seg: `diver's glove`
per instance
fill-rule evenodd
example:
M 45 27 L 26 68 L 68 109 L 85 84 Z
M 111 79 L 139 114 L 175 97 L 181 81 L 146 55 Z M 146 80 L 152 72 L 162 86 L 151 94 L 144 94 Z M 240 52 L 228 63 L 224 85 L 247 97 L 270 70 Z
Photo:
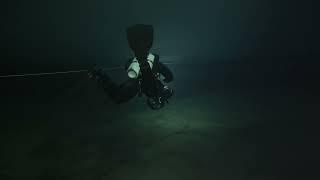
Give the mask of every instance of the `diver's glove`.
M 88 75 L 90 79 L 97 80 L 97 81 L 101 80 L 101 78 L 103 75 L 103 69 L 96 66 L 93 68 L 93 69 L 88 71 Z
M 94 68 L 88 72 L 88 74 L 89 78 L 94 80 L 98 82 L 102 87 L 104 90 L 109 92 L 114 91 L 115 88 L 116 90 L 117 85 L 113 82 L 107 74 L 103 72 L 103 69 L 98 67 L 96 67 Z M 113 94 L 116 92 L 112 92 Z

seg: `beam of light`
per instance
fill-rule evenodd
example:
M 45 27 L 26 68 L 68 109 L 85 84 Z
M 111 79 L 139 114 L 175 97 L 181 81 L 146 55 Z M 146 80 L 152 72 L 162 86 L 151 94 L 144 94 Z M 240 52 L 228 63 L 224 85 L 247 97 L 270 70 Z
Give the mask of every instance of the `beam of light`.
M 90 70 L 76 70 L 72 71 L 65 71 L 51 72 L 37 73 L 21 74 L 4 75 L 1 75 L 0 78 L 8 78 L 21 77 L 38 76 L 54 75 L 63 74 L 78 73 L 87 72 Z M 122 66 L 118 66 L 116 67 L 106 68 L 102 68 L 103 70 L 108 71 L 112 71 L 120 69 L 124 69 L 123 68 Z M 167 62 L 166 62 L 162 64 L 170 65 L 177 64 L 179 63 Z

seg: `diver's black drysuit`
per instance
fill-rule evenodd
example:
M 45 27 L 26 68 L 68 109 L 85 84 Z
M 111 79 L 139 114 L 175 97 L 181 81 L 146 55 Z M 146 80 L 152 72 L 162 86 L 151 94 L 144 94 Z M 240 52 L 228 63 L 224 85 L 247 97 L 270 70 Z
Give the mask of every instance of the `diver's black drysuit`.
M 149 64 L 143 64 L 148 67 L 141 68 L 141 75 L 137 78 L 128 78 L 126 81 L 119 85 L 111 80 L 106 74 L 102 73 L 98 75 L 99 80 L 104 90 L 114 102 L 119 103 L 123 103 L 128 101 L 135 96 L 144 94 L 148 97 L 155 97 L 159 95 L 164 87 L 164 86 L 160 79 L 159 79 L 161 75 L 164 77 L 163 82 L 168 83 L 173 81 L 173 75 L 169 68 L 164 64 L 159 61 L 159 56 L 155 54 L 155 58 L 152 69 L 150 68 Z M 125 70 L 127 70 L 134 59 L 132 58 L 125 64 Z M 142 67 L 141 63 L 139 67 Z
M 126 102 L 137 95 L 145 94 L 148 98 L 148 105 L 153 109 L 157 109 L 162 108 L 166 100 L 172 96 L 173 90 L 163 84 L 160 78 L 161 74 L 164 77 L 163 82 L 168 83 L 173 80 L 173 75 L 169 68 L 165 65 L 159 61 L 159 55 L 148 53 L 153 43 L 153 27 L 149 25 L 138 24 L 127 28 L 127 38 L 130 48 L 134 51 L 135 57 L 130 59 L 125 66 L 125 70 L 128 71 L 128 77 L 129 75 L 129 70 L 134 62 L 136 68 L 140 69 L 134 72 L 136 77 L 131 77 L 123 83 L 119 85 L 114 82 L 105 74 L 100 71 L 96 71 L 93 73 L 99 81 L 105 91 L 114 102 L 118 103 L 122 103 Z

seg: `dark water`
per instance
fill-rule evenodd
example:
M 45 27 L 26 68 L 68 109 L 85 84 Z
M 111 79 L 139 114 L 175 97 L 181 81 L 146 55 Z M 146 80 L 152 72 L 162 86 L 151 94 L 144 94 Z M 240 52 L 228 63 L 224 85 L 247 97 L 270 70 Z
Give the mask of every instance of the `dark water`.
M 140 179 L 283 179 L 296 178 L 305 179 L 318 177 L 319 147 L 319 73 L 319 29 L 316 5 L 311 1 L 231 1 L 145 1 L 141 2 L 103 1 L 10 1 L 1 1 L 0 56 L 0 75 L 74 70 L 91 68 L 95 64 L 110 67 L 122 65 L 126 55 L 130 54 L 125 37 L 124 31 L 127 26 L 137 23 L 154 24 L 155 38 L 153 49 L 162 57 L 173 56 L 171 68 L 175 76 L 175 81 L 169 85 L 174 87 L 176 93 L 167 107 L 159 111 L 152 111 L 147 107 L 143 98 L 136 98 L 126 104 L 114 105 L 97 85 L 88 79 L 86 73 L 14 78 L 0 78 L 0 179 Z M 107 72 L 120 83 L 126 75 L 120 71 Z

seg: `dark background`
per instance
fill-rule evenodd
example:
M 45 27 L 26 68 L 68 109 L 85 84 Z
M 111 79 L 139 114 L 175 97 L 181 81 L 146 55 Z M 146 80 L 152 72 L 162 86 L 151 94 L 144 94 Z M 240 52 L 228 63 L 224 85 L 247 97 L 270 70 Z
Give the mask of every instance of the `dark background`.
M 236 78 L 231 84 L 236 83 L 243 85 L 240 81 L 255 86 L 256 83 L 265 83 L 264 78 L 272 87 L 272 83 L 281 84 L 287 88 L 303 89 L 316 92 L 319 61 L 319 28 L 316 5 L 314 1 L 256 0 L 233 1 L 235 0 L 215 1 L 204 0 L 196 1 L 182 1 L 174 0 L 154 1 L 146 0 L 137 2 L 128 0 L 123 1 L 113 0 L 104 1 L 100 0 L 84 1 L 68 0 L 44 1 L 40 0 L 24 1 L 1 1 L 1 19 L 2 25 L 0 31 L 1 60 L 0 75 L 62 71 L 69 70 L 90 69 L 95 63 L 105 67 L 112 67 L 123 64 L 126 58 L 133 55 L 127 45 L 125 34 L 125 28 L 136 23 L 154 24 L 155 32 L 155 39 L 152 51 L 159 54 L 163 57 L 171 57 L 170 62 L 182 63 L 211 64 L 210 66 L 220 69 L 219 64 L 228 69 L 229 75 Z M 16 79 L 1 78 L 2 82 L 20 81 Z M 210 73 L 202 70 L 192 70 L 196 74 L 201 72 Z M 12 91 L 10 86 L 8 91 Z
M 50 69 L 58 70 L 68 69 L 87 68 L 90 63 L 100 63 L 104 65 L 117 64 L 122 64 L 123 58 L 132 55 L 125 40 L 125 27 L 137 23 L 145 23 L 154 25 L 155 31 L 155 41 L 153 50 L 163 56 L 176 56 L 180 57 L 193 56 L 199 57 L 190 61 L 200 63 L 214 63 L 218 61 L 235 61 L 251 59 L 255 62 L 270 61 L 315 61 L 318 56 L 319 38 L 318 32 L 319 28 L 316 15 L 316 4 L 311 1 L 304 1 L 246 0 L 242 1 L 226 0 L 211 1 L 207 0 L 193 1 L 165 0 L 161 1 L 149 0 L 137 1 L 123 0 L 112 0 L 104 1 L 100 0 L 84 1 L 68 0 L 44 1 L 40 0 L 22 1 L 1 1 L 1 62 L 8 66 L 1 66 L 1 74 L 29 72 L 41 72 Z
M 264 124 L 254 124 L 238 137 L 248 138 L 256 145 L 263 141 L 264 145 L 275 153 L 267 153 L 266 159 L 260 159 L 259 163 L 269 162 L 269 168 L 275 168 L 271 172 L 284 174 L 310 172 L 316 169 L 317 165 L 312 164 L 318 160 L 318 147 L 319 94 L 320 90 L 319 36 L 318 9 L 314 1 L 278 0 L 219 0 L 215 1 L 207 0 L 188 1 L 176 0 L 144 0 L 140 1 L 128 0 L 59 0 L 51 1 L 37 0 L 27 1 L 9 0 L 0 2 L 1 12 L 0 46 L 1 48 L 0 75 L 47 72 L 86 69 L 90 69 L 95 63 L 107 68 L 122 65 L 128 57 L 132 55 L 126 41 L 125 28 L 136 23 L 153 24 L 155 31 L 155 38 L 152 52 L 156 52 L 165 60 L 178 64 L 171 67 L 175 75 L 176 97 L 189 97 L 208 92 L 255 98 L 262 97 L 260 119 L 264 119 Z M 85 82 L 86 75 L 82 73 L 76 74 L 13 78 L 0 78 L 2 111 L 9 115 L 1 119 L 3 133 L 8 121 L 21 122 L 11 114 L 19 114 L 18 110 L 30 104 L 41 103 L 49 103 L 68 89 L 77 89 L 79 82 Z M 279 106 L 282 97 L 288 97 L 287 106 Z M 285 167 L 283 172 L 283 166 L 276 166 L 279 159 Z

